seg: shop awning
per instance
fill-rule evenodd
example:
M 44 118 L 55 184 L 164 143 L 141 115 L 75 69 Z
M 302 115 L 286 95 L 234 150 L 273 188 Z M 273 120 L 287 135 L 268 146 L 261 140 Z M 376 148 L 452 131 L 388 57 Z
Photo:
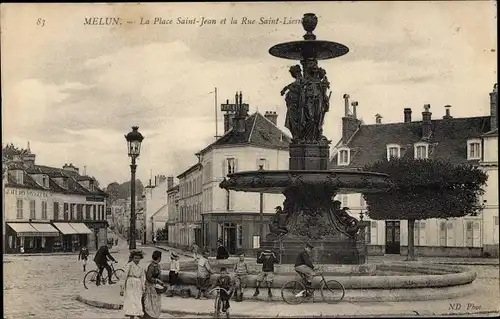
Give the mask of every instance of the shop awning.
M 71 227 L 75 229 L 76 230 L 78 234 L 92 234 L 93 232 L 83 223 L 69 223 Z
M 54 226 L 64 235 L 78 234 L 78 232 L 72 227 L 71 227 L 69 223 L 53 223 Z
M 8 226 L 14 230 L 19 237 L 31 237 L 38 236 L 38 231 L 28 223 L 7 223 Z
M 37 230 L 38 232 L 38 236 L 49 237 L 56 237 L 60 235 L 59 231 L 49 224 L 35 223 L 31 223 L 31 226 Z

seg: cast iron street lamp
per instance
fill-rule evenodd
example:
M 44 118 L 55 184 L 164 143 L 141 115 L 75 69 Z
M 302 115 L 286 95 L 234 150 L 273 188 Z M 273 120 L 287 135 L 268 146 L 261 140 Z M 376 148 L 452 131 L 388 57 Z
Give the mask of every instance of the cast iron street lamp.
M 132 126 L 132 132 L 128 133 L 125 137 L 127 141 L 128 149 L 128 154 L 131 159 L 131 166 L 130 164 L 131 172 L 131 211 L 129 233 L 129 250 L 136 249 L 136 223 L 135 200 L 135 186 L 136 160 L 140 153 L 141 142 L 142 142 L 144 138 L 141 133 L 138 132 L 138 126 Z

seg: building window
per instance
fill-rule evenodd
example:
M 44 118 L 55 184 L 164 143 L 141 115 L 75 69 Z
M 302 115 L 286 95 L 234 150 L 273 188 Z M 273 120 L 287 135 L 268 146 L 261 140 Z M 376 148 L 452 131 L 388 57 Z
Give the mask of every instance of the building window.
M 260 248 L 260 236 L 258 235 L 254 235 L 253 238 L 253 248 L 257 248 L 256 249 Z
M 257 169 L 261 169 L 259 168 L 262 167 L 262 169 L 267 169 L 267 162 L 265 158 L 259 158 L 257 162 Z
M 360 207 L 362 208 L 366 208 L 366 202 L 363 196 L 364 195 L 360 195 Z
M 348 195 L 342 194 L 341 196 L 340 194 L 340 199 L 342 207 L 348 207 Z
M 69 205 L 68 203 L 64 203 L 64 219 L 65 221 L 69 220 Z
M 418 143 L 420 144 L 415 144 L 414 147 L 415 159 L 427 159 L 428 157 L 428 144 L 424 143 Z
M 237 248 L 239 248 L 243 247 L 243 226 L 241 225 L 237 225 Z
M 477 139 L 473 139 L 475 140 L 469 140 L 467 144 L 467 155 L 468 153 L 467 159 L 470 160 L 476 160 L 481 159 L 481 141 Z
M 48 178 L 45 176 L 43 176 L 42 179 L 42 185 L 44 188 L 48 188 L 49 187 Z
M 16 207 L 17 209 L 17 216 L 16 214 L 17 219 L 23 219 L 23 200 L 21 199 L 17 199 Z
M 83 220 L 83 204 L 78 204 L 77 207 L 77 219 L 79 220 Z
M 236 162 L 235 158 L 227 158 L 227 174 L 231 174 L 236 172 Z
M 88 220 L 92 219 L 91 218 L 91 205 L 85 205 L 86 209 L 85 219 Z
M 36 204 L 35 200 L 30 200 L 30 219 L 36 219 Z
M 338 165 L 349 165 L 350 159 L 350 153 L 349 149 L 340 149 L 338 153 L 337 162 Z
M 54 202 L 53 204 L 54 220 L 59 220 L 59 204 L 58 202 Z
M 16 170 L 15 172 L 16 178 L 16 182 L 19 184 L 23 184 L 23 182 L 24 172 L 21 170 Z
M 42 219 L 45 220 L 47 219 L 47 203 L 46 201 L 42 201 Z
M 74 210 L 75 204 L 70 204 L 70 220 L 72 220 L 76 219 L 74 215 Z
M 401 149 L 399 145 L 395 144 L 388 144 L 387 147 L 387 160 L 389 160 L 392 158 L 399 158 L 401 157 L 400 150 Z
M 371 227 L 366 227 L 364 228 L 365 232 L 365 244 L 371 244 Z
M 93 220 L 97 220 L 96 211 L 96 205 L 92 205 L 93 207 Z

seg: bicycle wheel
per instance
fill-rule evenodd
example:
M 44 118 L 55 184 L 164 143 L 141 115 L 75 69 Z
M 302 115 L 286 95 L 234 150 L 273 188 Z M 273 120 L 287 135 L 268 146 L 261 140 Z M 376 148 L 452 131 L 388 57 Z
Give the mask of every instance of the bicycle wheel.
M 112 280 L 115 279 L 117 280 L 115 281 L 119 281 L 125 277 L 125 271 L 122 269 L 117 269 L 113 272 L 112 276 Z
M 94 270 L 90 270 L 92 271 L 87 272 L 85 276 L 84 275 L 83 284 L 85 288 L 85 289 L 89 289 L 89 288 L 92 284 L 95 285 L 96 285 L 96 283 L 98 272 Z
M 345 289 L 343 285 L 339 282 L 335 280 L 328 280 L 327 282 L 323 281 L 323 282 L 320 289 L 322 298 L 326 303 L 336 303 L 340 301 L 344 298 L 345 293 Z
M 303 283 L 296 280 L 292 280 L 287 282 L 282 286 L 281 291 L 282 298 L 287 304 L 294 305 L 302 303 L 306 297 L 306 289 Z
M 219 296 L 217 295 L 215 298 L 214 306 L 215 310 L 214 314 L 214 318 L 220 318 L 221 306 L 221 300 Z

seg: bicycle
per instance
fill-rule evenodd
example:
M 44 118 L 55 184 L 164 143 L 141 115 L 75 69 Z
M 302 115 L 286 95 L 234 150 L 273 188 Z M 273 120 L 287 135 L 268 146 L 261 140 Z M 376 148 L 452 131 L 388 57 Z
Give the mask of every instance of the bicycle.
M 222 300 L 220 296 L 220 291 L 223 290 L 230 298 L 229 293 L 226 289 L 218 287 L 214 288 L 215 289 L 210 290 L 208 294 L 212 294 L 215 291 L 217 291 L 217 294 L 215 298 L 214 307 L 214 318 L 220 318 L 221 311 L 222 307 Z M 230 318 L 229 311 L 227 308 L 225 313 L 227 319 Z
M 96 284 L 99 271 L 100 270 L 90 270 L 90 271 L 86 273 L 83 280 L 83 284 L 85 288 L 85 289 L 89 289 L 90 283 Z M 111 271 L 112 269 L 111 274 L 112 278 L 110 279 L 116 278 L 116 281 L 119 281 L 120 279 L 125 277 L 125 271 L 122 269 L 115 269 L 114 267 L 114 263 L 110 263 Z M 108 273 L 103 271 L 103 273 L 101 277 L 101 284 L 105 285 L 108 281 L 107 274 Z
M 287 282 L 282 286 L 281 291 L 282 299 L 287 303 L 291 305 L 301 304 L 306 298 L 310 298 L 314 296 L 315 288 L 311 287 L 310 288 L 306 287 L 306 277 L 300 273 L 301 280 L 291 280 Z M 344 297 L 345 293 L 345 289 L 343 285 L 336 280 L 326 280 L 322 271 L 316 272 L 315 277 L 321 276 L 320 287 L 320 293 L 324 302 L 331 304 L 340 302 Z M 291 292 L 290 296 L 287 295 Z

